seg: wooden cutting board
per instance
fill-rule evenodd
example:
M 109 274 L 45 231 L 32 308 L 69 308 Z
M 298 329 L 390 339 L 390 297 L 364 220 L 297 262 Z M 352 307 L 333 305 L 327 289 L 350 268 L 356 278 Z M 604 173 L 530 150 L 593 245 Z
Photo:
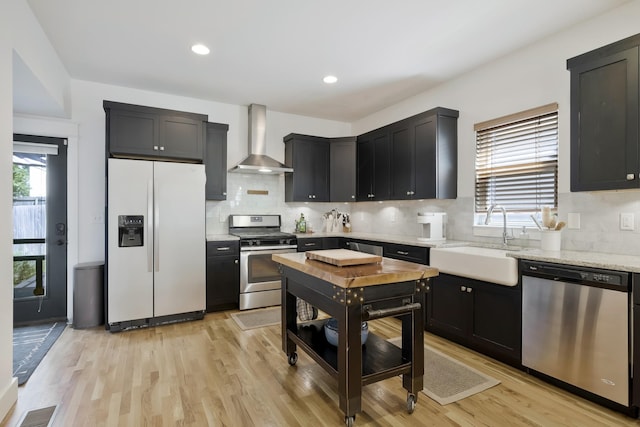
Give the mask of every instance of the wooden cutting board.
M 328 249 L 330 250 L 309 251 L 305 252 L 308 259 L 321 261 L 327 263 L 338 266 L 349 266 L 367 264 L 382 262 L 382 257 L 366 253 L 344 249 Z

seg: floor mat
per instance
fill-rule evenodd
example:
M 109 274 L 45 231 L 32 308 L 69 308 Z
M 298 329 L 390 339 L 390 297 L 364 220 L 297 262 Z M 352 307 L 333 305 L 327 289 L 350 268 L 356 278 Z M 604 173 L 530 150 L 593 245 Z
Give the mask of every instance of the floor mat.
M 500 383 L 500 381 L 462 363 L 436 350 L 425 345 L 424 350 L 424 384 L 422 392 L 440 404 L 445 405 L 462 399 L 490 388 Z M 388 340 L 393 344 L 400 347 L 401 337 Z
M 51 323 L 29 326 L 19 327 L 13 328 L 13 376 L 18 377 L 18 384 L 21 385 L 25 383 L 31 375 L 45 355 L 61 334 L 66 326 L 65 322 L 55 322 Z
M 281 310 L 279 306 L 264 309 L 252 310 L 236 313 L 232 313 L 231 316 L 242 330 L 246 330 L 279 324 L 281 317 Z

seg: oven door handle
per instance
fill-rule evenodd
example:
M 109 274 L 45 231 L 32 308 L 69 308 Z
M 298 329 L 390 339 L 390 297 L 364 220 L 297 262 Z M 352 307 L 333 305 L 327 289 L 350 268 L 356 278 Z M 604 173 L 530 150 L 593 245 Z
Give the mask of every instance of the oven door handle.
M 293 250 L 297 250 L 297 245 L 280 245 L 276 246 L 253 246 L 241 247 L 241 252 L 256 252 L 256 253 L 268 251 Z

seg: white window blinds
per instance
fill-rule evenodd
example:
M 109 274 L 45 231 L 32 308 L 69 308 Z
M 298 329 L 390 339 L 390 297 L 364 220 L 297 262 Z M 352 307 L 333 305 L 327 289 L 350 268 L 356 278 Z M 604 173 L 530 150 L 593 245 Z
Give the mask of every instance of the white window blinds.
M 502 205 L 508 212 L 523 213 L 539 211 L 542 206 L 557 207 L 557 192 L 558 170 L 557 154 L 558 150 L 558 107 L 556 103 L 475 125 L 476 135 L 476 162 L 475 213 L 483 213 L 493 204 Z

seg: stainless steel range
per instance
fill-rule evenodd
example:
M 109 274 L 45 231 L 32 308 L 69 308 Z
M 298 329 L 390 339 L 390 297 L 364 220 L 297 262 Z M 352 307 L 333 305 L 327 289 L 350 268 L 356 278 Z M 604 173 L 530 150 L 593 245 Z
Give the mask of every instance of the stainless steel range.
M 272 261 L 271 256 L 276 253 L 291 253 L 297 251 L 297 239 L 294 234 L 281 232 L 281 215 L 229 215 L 229 234 L 234 235 L 240 238 L 240 296 L 239 309 L 243 310 L 277 305 L 281 304 L 281 280 L 277 263 Z

